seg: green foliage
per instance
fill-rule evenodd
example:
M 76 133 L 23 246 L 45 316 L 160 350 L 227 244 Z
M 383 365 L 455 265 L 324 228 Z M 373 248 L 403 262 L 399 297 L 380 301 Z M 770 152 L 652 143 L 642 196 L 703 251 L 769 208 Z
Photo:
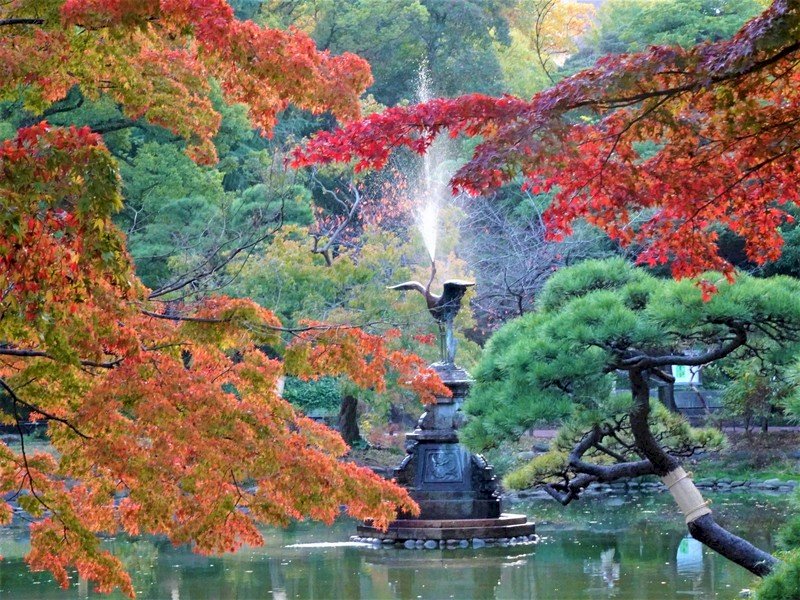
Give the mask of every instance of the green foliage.
M 359 297 L 359 293 L 351 294 L 373 280 L 375 274 L 368 264 L 358 264 L 346 257 L 334 261 L 331 267 L 327 267 L 322 256 L 311 252 L 310 239 L 306 230 L 301 228 L 286 226 L 275 237 L 260 257 L 255 258 L 243 267 L 240 280 L 234 285 L 234 294 L 252 298 L 264 306 L 269 306 L 286 324 L 294 324 L 301 318 L 327 319 L 332 309 L 346 299 Z
M 278 26 L 297 26 L 311 33 L 321 48 L 337 53 L 348 51 L 357 53 L 371 63 L 375 82 L 369 91 L 380 104 L 389 105 L 416 99 L 417 71 L 423 62 L 428 64 L 435 89 L 446 96 L 470 92 L 497 93 L 502 91 L 503 77 L 495 48 L 495 42 L 508 43 L 508 25 L 503 11 L 509 3 L 503 0 L 371 0 L 302 0 L 290 3 L 273 3 L 271 13 L 254 17 Z
M 305 319 L 318 320 L 339 324 L 373 323 L 399 327 L 403 334 L 400 343 L 432 361 L 437 359 L 435 346 L 422 346 L 413 336 L 433 333 L 437 328 L 424 307 L 424 302 L 418 293 L 402 293 L 386 289 L 387 285 L 411 279 L 424 279 L 429 276 L 421 266 L 416 271 L 407 265 L 425 265 L 424 250 L 418 245 L 389 232 L 369 227 L 362 237 L 362 247 L 356 252 L 345 253 L 336 257 L 329 266 L 319 254 L 312 253 L 308 228 L 286 225 L 271 240 L 259 256 L 253 257 L 244 265 L 234 264 L 231 269 L 241 273 L 231 289 L 235 295 L 251 298 L 275 311 L 285 324 L 293 325 Z M 479 351 L 476 345 L 459 334 L 459 362 L 470 368 Z M 439 262 L 439 268 L 453 277 L 465 276 L 462 263 L 445 258 Z M 456 325 L 459 333 L 473 325 L 469 311 L 460 311 Z
M 641 51 L 652 45 L 677 45 L 687 48 L 701 42 L 728 39 L 748 20 L 764 10 L 765 3 L 758 0 L 608 0 L 600 6 L 597 15 L 597 27 L 583 50 L 569 59 L 563 71 L 567 74 L 591 65 L 602 55 Z
M 568 269 L 562 269 L 554 274 L 538 298 L 538 309 L 545 311 L 551 311 L 556 310 L 574 298 L 580 297 L 595 290 L 618 290 L 633 283 L 645 283 L 652 279 L 642 270 L 636 268 L 623 258 L 614 258 L 605 260 L 590 260 L 584 261 Z M 646 294 L 646 286 L 641 288 L 637 287 L 630 290 L 643 290 Z
M 733 362 L 756 359 L 775 368 L 792 364 L 800 346 L 800 282 L 785 276 L 762 279 L 741 275 L 733 285 L 710 273 L 705 277 L 718 282 L 719 291 L 706 302 L 694 281 L 659 280 L 617 259 L 587 262 L 559 271 L 548 282 L 540 296 L 539 311 L 509 322 L 490 339 L 475 373 L 476 383 L 464 409 L 475 418 L 466 427 L 461 438 L 477 448 L 491 447 L 502 439 L 515 437 L 540 420 L 581 416 L 574 424 L 576 433 L 620 410 L 621 395 L 612 394 L 612 373 L 621 352 L 640 352 L 653 356 L 702 352 L 730 341 L 729 322 L 739 323 L 749 331 L 748 342 L 728 359 Z M 679 438 L 690 434 L 682 422 L 669 425 Z
M 0 141 L 2 141 L 13 138 L 16 134 L 17 129 L 11 122 L 5 121 L 0 120 Z
M 794 517 L 779 533 L 779 542 L 780 546 L 787 549 L 796 548 L 800 548 L 800 518 Z
M 562 425 L 548 452 L 538 456 L 528 463 L 514 470 L 504 478 L 504 484 L 513 489 L 522 489 L 545 483 L 556 481 L 569 472 L 568 455 L 585 433 L 595 427 L 617 426 L 617 434 L 623 442 L 629 446 L 633 444 L 633 439 L 628 430 L 628 412 L 632 402 L 630 394 L 610 394 L 606 401 L 598 404 L 597 408 L 588 410 L 576 405 L 571 414 Z M 660 444 L 673 453 L 687 455 L 700 448 L 709 451 L 717 451 L 725 446 L 725 437 L 719 430 L 712 428 L 698 428 L 690 426 L 687 420 L 680 415 L 671 412 L 654 399 L 651 403 L 651 431 Z M 584 457 L 595 463 L 608 463 L 611 457 L 596 451 L 590 451 Z M 627 449 L 618 442 L 614 441 L 608 446 L 614 451 L 624 455 Z
M 353 0 L 344 2 L 331 1 L 314 29 L 314 37 L 319 41 L 324 41 L 333 52 L 347 50 L 356 51 L 370 62 L 376 83 L 369 90 L 380 103 L 393 104 L 402 98 L 413 98 L 414 75 L 413 66 L 418 65 L 425 51 L 424 41 L 419 34 L 428 27 L 429 15 L 422 3 L 417 0 Z M 315 2 L 315 10 L 320 2 Z
M 783 405 L 792 394 L 794 387 L 782 377 L 780 373 L 760 371 L 757 364 L 745 364 L 733 380 L 725 389 L 722 395 L 722 402 L 726 415 L 743 418 L 748 426 L 752 419 L 760 419 L 768 417 L 779 407 Z
M 688 48 L 705 41 L 716 41 L 730 38 L 749 19 L 763 11 L 764 4 L 754 0 L 610 0 L 602 6 L 599 15 L 600 26 L 599 49 L 604 53 L 632 52 L 641 51 L 649 45 L 677 45 Z
M 756 589 L 755 600 L 800 600 L 800 550 L 795 550 L 781 555 L 782 562 L 778 566 L 774 572 L 762 580 Z
M 769 600 L 800 599 L 800 516 L 793 514 L 790 520 L 778 533 L 778 544 L 784 551 L 779 556 L 782 562 L 775 571 L 761 581 L 757 587 L 755 596 L 757 600 Z M 800 504 L 800 497 L 796 494 L 793 500 L 793 508 L 796 510 Z
M 524 489 L 538 483 L 544 483 L 556 478 L 556 474 L 563 472 L 568 468 L 568 453 L 561 451 L 553 450 L 536 457 L 524 466 L 509 473 L 503 480 L 504 485 L 511 489 Z
M 306 413 L 321 411 L 327 413 L 338 413 L 342 395 L 341 384 L 337 378 L 325 377 L 314 380 L 305 380 L 294 377 L 286 377 L 283 395 L 289 402 L 301 409 Z

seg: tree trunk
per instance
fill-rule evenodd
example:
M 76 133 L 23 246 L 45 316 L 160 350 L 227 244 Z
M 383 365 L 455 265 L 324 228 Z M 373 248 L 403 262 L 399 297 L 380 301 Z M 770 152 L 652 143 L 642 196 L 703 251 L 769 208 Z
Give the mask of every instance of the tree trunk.
M 680 412 L 676 405 L 674 393 L 674 383 L 666 383 L 658 386 L 658 395 L 659 399 L 664 406 L 673 413 L 680 414 Z
M 693 537 L 713 550 L 758 576 L 764 576 L 770 573 L 778 561 L 771 555 L 757 548 L 745 540 L 724 529 L 715 522 L 705 501 L 689 475 L 685 473 L 677 459 L 665 452 L 651 432 L 649 421 L 649 389 L 645 375 L 639 370 L 634 369 L 629 372 L 633 401 L 630 415 L 632 432 L 638 449 L 653 465 L 657 473 L 668 488 L 685 516 L 688 529 Z
M 350 394 L 343 396 L 338 417 L 338 428 L 341 436 L 349 446 L 361 439 L 357 418 L 357 408 L 358 402 L 356 397 Z

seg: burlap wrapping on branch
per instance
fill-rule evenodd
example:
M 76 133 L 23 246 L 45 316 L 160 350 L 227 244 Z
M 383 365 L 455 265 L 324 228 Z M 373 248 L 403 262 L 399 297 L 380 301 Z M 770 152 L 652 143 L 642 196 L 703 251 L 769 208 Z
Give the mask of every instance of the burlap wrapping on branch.
M 704 499 L 691 478 L 681 466 L 661 477 L 662 482 L 666 485 L 685 517 L 686 524 L 688 524 L 703 515 L 712 513 L 708 506 L 709 502 Z

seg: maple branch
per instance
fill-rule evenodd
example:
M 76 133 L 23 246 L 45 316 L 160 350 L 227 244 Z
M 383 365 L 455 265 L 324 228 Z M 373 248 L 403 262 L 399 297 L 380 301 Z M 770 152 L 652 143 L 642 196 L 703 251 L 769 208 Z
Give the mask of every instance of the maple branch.
M 787 149 L 763 160 L 745 170 L 743 174 L 730 184 L 723 190 L 708 200 L 697 207 L 690 216 L 685 219 L 677 229 L 678 231 L 691 223 L 698 217 L 703 210 L 714 204 L 723 197 L 731 192 L 756 173 L 763 168 L 794 152 L 800 151 L 800 145 L 795 145 Z
M 8 384 L 4 379 L 0 378 L 0 387 L 2 387 L 11 398 L 15 405 L 21 405 L 31 410 L 44 415 L 47 419 L 59 422 L 65 425 L 78 435 L 84 439 L 91 439 L 91 437 L 83 433 L 67 420 L 56 416 L 32 404 L 21 399 Z M 16 407 L 15 409 L 15 413 L 18 425 L 19 425 L 19 417 L 16 413 Z
M 163 314 L 143 309 L 142 308 L 141 313 L 147 316 L 160 319 L 176 321 L 182 321 L 204 323 L 223 323 L 230 322 L 232 318 L 219 319 L 215 318 L 193 317 L 191 316 L 184 316 L 173 314 Z
M 77 86 L 73 86 L 69 90 L 64 98 L 53 103 L 40 114 L 34 114 L 21 120 L 19 127 L 29 127 L 41 122 L 54 115 L 74 111 L 81 107 L 85 103 L 85 98 Z
M 202 279 L 209 277 L 222 269 L 232 262 L 238 255 L 245 251 L 251 251 L 259 244 L 275 233 L 283 226 L 283 206 L 278 215 L 278 222 L 276 226 L 263 234 L 253 237 L 245 243 L 237 247 L 218 263 L 211 265 L 213 258 L 218 257 L 223 248 L 230 242 L 226 242 L 219 245 L 211 251 L 203 262 L 190 272 L 179 277 L 174 281 L 151 292 L 148 297 L 151 300 L 182 289 Z M 249 257 L 252 252 L 248 252 L 245 261 Z
M 386 324 L 388 323 L 382 320 L 378 320 L 356 325 L 343 325 L 339 324 L 321 325 L 314 325 L 298 327 L 286 327 L 271 325 L 260 323 L 256 329 L 260 328 L 272 331 L 294 334 L 298 334 L 313 331 L 326 331 L 337 330 L 360 329 L 371 326 Z M 223 319 L 200 317 L 186 316 L 174 314 L 162 314 L 143 309 L 141 311 L 144 315 L 155 318 L 180 322 L 181 321 L 215 324 L 226 323 L 231 321 L 232 317 Z
M 348 186 L 354 198 L 350 205 L 342 199 L 337 191 L 330 189 L 322 183 L 315 173 L 311 175 L 313 180 L 321 189 L 323 194 L 331 196 L 335 201 L 347 211 L 347 213 L 342 221 L 332 231 L 326 234 L 328 239 L 322 249 L 318 249 L 318 244 L 322 234 L 313 237 L 315 240 L 312 252 L 320 254 L 323 256 L 328 266 L 332 265 L 333 258 L 332 254 L 333 246 L 338 243 L 339 238 L 344 230 L 353 220 L 358 212 L 362 199 L 362 194 L 351 181 Z
M 534 29 L 534 40 L 535 52 L 539 63 L 543 71 L 553 85 L 556 81 L 547 66 L 547 58 L 543 57 L 544 52 L 543 31 L 544 24 L 547 17 L 552 10 L 555 4 L 555 0 L 548 0 L 542 4 L 538 4 L 534 9 L 536 13 Z
M 38 357 L 47 358 L 53 360 L 57 360 L 51 355 L 42 351 L 5 347 L 0 346 L 0 355 L 23 357 Z M 117 366 L 122 362 L 123 358 L 119 358 L 112 361 L 106 362 L 99 362 L 79 359 L 79 363 L 83 366 L 111 369 Z
M 43 25 L 45 22 L 45 20 L 40 18 L 10 18 L 6 19 L 0 19 L 0 26 L 27 25 Z
M 37 493 L 35 489 L 33 476 L 31 472 L 26 451 L 24 437 L 24 433 L 21 426 L 21 418 L 18 412 L 16 401 L 14 402 L 14 415 L 15 423 L 19 438 L 20 444 L 20 449 L 23 460 L 23 467 L 28 480 L 31 493 L 35 499 L 55 516 L 60 519 L 57 514 Z M 24 484 L 25 477 L 22 477 L 22 483 Z
M 772 55 L 751 64 L 739 70 L 732 69 L 719 75 L 702 78 L 698 78 L 693 82 L 677 86 L 652 90 L 626 96 L 603 98 L 590 98 L 567 105 L 563 108 L 570 110 L 593 106 L 611 108 L 621 108 L 634 105 L 651 98 L 678 95 L 682 93 L 708 88 L 712 85 L 734 79 L 757 72 L 800 50 L 800 40 L 789 45 Z M 684 73 L 688 76 L 696 76 L 698 73 Z
M 89 126 L 94 133 L 104 134 L 131 128 L 136 127 L 141 127 L 142 125 L 139 121 L 126 118 L 119 118 L 121 119 L 112 120 Z

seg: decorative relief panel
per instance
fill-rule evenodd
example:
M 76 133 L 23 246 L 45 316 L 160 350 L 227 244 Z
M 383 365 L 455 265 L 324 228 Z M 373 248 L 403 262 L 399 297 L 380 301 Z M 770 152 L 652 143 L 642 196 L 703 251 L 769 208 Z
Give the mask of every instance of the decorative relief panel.
M 462 454 L 455 448 L 451 449 L 439 449 L 427 451 L 425 455 L 424 483 L 453 483 L 462 481 Z

